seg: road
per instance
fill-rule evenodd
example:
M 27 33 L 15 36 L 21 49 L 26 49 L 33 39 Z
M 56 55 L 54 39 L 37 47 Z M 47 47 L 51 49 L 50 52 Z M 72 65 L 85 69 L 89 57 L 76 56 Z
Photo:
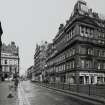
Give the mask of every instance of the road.
M 83 103 L 83 101 L 77 101 L 77 100 L 70 97 L 70 95 L 62 92 L 57 91 L 43 87 L 35 83 L 33 83 L 29 81 L 22 81 L 24 82 L 20 82 L 19 86 L 16 92 L 13 88 L 12 93 L 13 97 L 12 98 L 8 98 L 8 95 L 10 91 L 9 90 L 8 85 L 9 87 L 9 82 L 6 82 L 0 83 L 0 105 L 91 105 L 89 104 Z M 98 105 L 100 105 L 99 103 Z
M 71 98 L 67 95 L 64 93 L 58 92 L 54 90 L 48 89 L 35 84 L 36 83 L 32 83 L 28 81 L 24 81 L 26 82 L 22 82 L 20 85 L 18 93 L 21 95 L 18 95 L 18 99 L 23 100 L 23 104 L 21 100 L 19 105 L 23 105 L 21 104 L 26 105 L 86 105 L 86 103 L 82 103 L 75 100 Z

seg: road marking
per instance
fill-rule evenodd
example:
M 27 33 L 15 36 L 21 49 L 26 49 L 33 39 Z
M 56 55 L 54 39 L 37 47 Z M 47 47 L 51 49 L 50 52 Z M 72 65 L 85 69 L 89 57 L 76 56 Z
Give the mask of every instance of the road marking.
M 29 101 L 27 96 L 26 95 L 22 86 L 20 82 L 18 92 L 18 98 L 19 102 L 18 105 L 31 105 Z

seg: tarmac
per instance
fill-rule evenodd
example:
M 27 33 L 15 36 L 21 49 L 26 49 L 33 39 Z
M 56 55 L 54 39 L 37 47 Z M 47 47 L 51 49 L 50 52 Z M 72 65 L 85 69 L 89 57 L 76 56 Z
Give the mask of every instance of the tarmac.
M 0 105 L 31 105 L 28 100 L 27 97 L 26 97 L 22 86 L 21 83 L 19 85 L 17 90 L 16 92 L 14 88 L 10 89 L 9 87 L 11 83 L 13 85 L 13 82 L 9 83 L 11 82 L 6 81 L 8 82 L 4 81 L 6 82 L 0 82 Z M 45 85 L 41 85 L 40 83 L 34 83 L 32 84 L 36 84 L 44 88 L 51 89 L 52 89 L 58 92 L 63 92 L 63 93 L 68 95 L 72 98 L 76 100 L 80 101 L 84 103 L 88 103 L 88 105 L 105 105 L 105 100 L 104 98 L 94 97 L 83 94 L 78 93 L 65 90 L 59 89 L 53 87 L 49 87 Z M 11 92 L 12 93 L 12 97 L 8 97 L 8 96 Z
M 74 92 L 66 90 L 55 88 L 50 86 L 50 87 L 46 85 L 42 85 L 41 83 L 36 83 L 40 85 L 40 86 L 47 87 L 45 88 L 56 90 L 56 91 L 65 93 L 69 95 L 70 97 L 80 101 L 88 103 L 90 105 L 105 105 L 105 98 L 97 97 L 90 96 L 85 94 Z

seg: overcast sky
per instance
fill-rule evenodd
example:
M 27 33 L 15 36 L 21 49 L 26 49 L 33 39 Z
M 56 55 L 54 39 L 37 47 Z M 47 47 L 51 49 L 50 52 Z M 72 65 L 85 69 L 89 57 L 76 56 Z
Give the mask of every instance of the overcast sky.
M 57 33 L 58 29 L 60 23 L 65 23 L 66 20 L 69 19 L 70 16 L 73 9 L 73 7 L 77 0 L 0 0 L 0 19 L 3 29 L 2 41 L 7 44 L 8 44 L 12 41 L 15 41 L 16 45 L 18 45 L 20 50 L 20 66 L 22 74 L 29 66 L 30 66 L 34 64 L 34 55 L 35 51 L 36 43 L 40 43 L 41 40 L 52 42 L 51 41 Z M 105 14 L 105 0 L 84 0 L 87 1 L 89 7 L 98 12 Z

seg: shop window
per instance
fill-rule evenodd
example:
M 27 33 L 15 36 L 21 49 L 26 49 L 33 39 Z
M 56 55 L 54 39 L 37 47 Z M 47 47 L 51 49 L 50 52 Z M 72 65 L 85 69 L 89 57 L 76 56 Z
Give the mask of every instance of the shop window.
M 85 76 L 86 82 L 86 84 L 89 84 L 89 76 Z
M 95 83 L 94 82 L 94 76 L 91 76 L 91 84 Z
M 103 77 L 98 77 L 97 80 L 98 85 L 99 84 L 103 83 Z
M 84 77 L 82 76 L 80 76 L 79 79 L 80 84 L 83 84 L 84 82 Z

